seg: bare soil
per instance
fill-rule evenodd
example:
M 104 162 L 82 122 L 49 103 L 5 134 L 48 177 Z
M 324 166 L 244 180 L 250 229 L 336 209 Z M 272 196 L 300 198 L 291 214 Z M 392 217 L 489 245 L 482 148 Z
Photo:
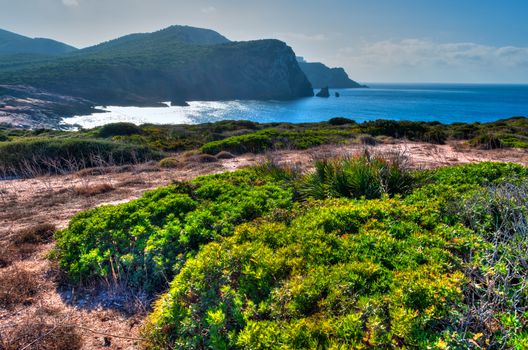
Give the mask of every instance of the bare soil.
M 81 211 L 98 206 L 123 203 L 139 197 L 146 191 L 168 184 L 175 180 L 188 180 L 197 176 L 234 170 L 261 162 L 270 157 L 280 163 L 288 163 L 308 170 L 313 159 L 351 154 L 364 151 L 364 146 L 356 145 L 319 146 L 309 150 L 282 150 L 263 155 L 248 154 L 211 163 L 203 163 L 181 154 L 181 165 L 175 168 L 165 169 L 154 163 L 102 169 L 91 169 L 72 174 L 27 179 L 0 181 L 0 246 L 1 250 L 0 273 L 21 271 L 30 272 L 38 288 L 36 293 L 17 305 L 7 308 L 0 307 L 0 349 L 3 340 L 10 336 L 17 327 L 37 319 L 53 325 L 64 325 L 73 327 L 82 336 L 82 349 L 136 349 L 141 347 L 140 330 L 150 302 L 141 295 L 128 295 L 123 290 L 97 285 L 80 289 L 65 283 L 60 271 L 47 256 L 55 244 L 46 242 L 14 246 L 19 231 L 43 224 L 50 224 L 60 228 L 66 227 L 72 216 Z M 399 142 L 368 147 L 373 152 L 399 151 L 407 155 L 415 168 L 431 168 L 448 165 L 487 161 L 514 162 L 528 166 L 528 151 L 513 149 L 477 150 L 457 141 L 443 145 L 409 142 Z

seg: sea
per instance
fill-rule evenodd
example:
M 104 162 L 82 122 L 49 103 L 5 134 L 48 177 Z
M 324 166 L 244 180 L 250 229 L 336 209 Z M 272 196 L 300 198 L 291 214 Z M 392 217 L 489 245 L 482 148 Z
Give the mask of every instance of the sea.
M 112 106 L 98 107 L 106 112 L 83 116 L 76 116 L 64 119 L 64 124 L 78 127 L 89 128 L 115 122 L 131 122 L 137 124 L 151 123 L 156 124 L 194 124 L 212 122 L 223 120 L 249 120 L 263 123 L 274 122 L 283 122 L 298 123 L 323 121 L 336 117 L 344 117 L 360 122 L 379 119 L 422 121 L 437 121 L 443 123 L 468 122 L 488 122 L 515 116 L 528 116 L 528 85 L 443 84 L 423 84 L 367 83 L 369 88 L 331 90 L 331 98 L 302 98 L 291 101 L 191 101 L 187 107 L 174 106 L 160 107 L 122 107 Z M 335 96 L 336 91 L 341 97 Z

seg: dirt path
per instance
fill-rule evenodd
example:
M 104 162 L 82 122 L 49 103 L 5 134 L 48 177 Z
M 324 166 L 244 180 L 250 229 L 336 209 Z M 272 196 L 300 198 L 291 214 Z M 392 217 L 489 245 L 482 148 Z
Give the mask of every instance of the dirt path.
M 64 228 L 72 216 L 81 211 L 101 205 L 122 203 L 140 197 L 145 191 L 168 184 L 174 180 L 188 180 L 200 175 L 229 171 L 260 162 L 270 157 L 281 163 L 291 163 L 306 168 L 317 158 L 357 153 L 364 151 L 364 146 L 348 145 L 344 146 L 323 146 L 304 151 L 292 150 L 278 151 L 265 155 L 245 155 L 212 163 L 201 163 L 187 160 L 181 168 L 163 169 L 156 164 L 147 164 L 116 168 L 111 171 L 82 171 L 76 174 L 21 180 L 0 181 L 0 246 L 7 246 L 16 233 L 23 229 L 46 223 L 52 224 L 59 228 Z M 138 297 L 137 303 L 121 299 L 122 293 L 113 294 L 106 289 L 98 289 L 78 291 L 73 288 L 58 288 L 57 268 L 46 258 L 53 246 L 53 242 L 32 247 L 26 254 L 22 254 L 7 267 L 0 266 L 0 272 L 5 273 L 28 270 L 35 278 L 35 283 L 39 286 L 38 291 L 28 302 L 9 310 L 0 308 L 0 341 L 18 324 L 39 318 L 51 323 L 62 322 L 86 327 L 77 330 L 82 337 L 83 349 L 139 349 L 139 340 L 119 338 L 100 334 L 104 333 L 137 339 L 146 311 L 145 301 Z M 371 148 L 372 152 L 398 151 L 407 155 L 415 167 L 430 168 L 446 165 L 485 161 L 497 161 L 514 162 L 528 166 L 528 152 L 520 150 L 496 150 L 488 151 L 471 149 L 461 143 L 452 143 L 444 145 L 404 142 L 395 144 L 383 144 Z M 99 332 L 94 333 L 86 328 Z

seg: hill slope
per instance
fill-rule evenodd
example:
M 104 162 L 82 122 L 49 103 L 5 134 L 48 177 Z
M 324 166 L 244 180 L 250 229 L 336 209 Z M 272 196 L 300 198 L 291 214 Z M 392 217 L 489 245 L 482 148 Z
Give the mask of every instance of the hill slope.
M 325 87 L 334 88 L 360 88 L 364 86 L 350 79 L 349 77 L 343 68 L 330 68 L 323 64 L 318 62 L 308 63 L 310 62 L 299 62 L 299 66 L 307 76 L 309 81 L 311 82 L 314 88 L 321 88 Z
M 52 55 L 62 54 L 72 52 L 78 49 L 68 45 L 54 40 L 42 38 L 36 38 L 34 39 L 3 30 L 0 29 L 0 55 L 21 54 L 29 54 Z
M 289 99 L 314 95 L 311 85 L 297 63 L 293 50 L 284 43 L 276 40 L 264 40 L 244 42 L 232 42 L 214 31 L 196 28 L 175 26 L 150 34 L 134 34 L 76 52 L 52 61 L 25 64 L 23 68 L 0 71 L 0 83 L 7 84 L 29 85 L 54 92 L 89 99 L 98 104 L 133 105 L 145 105 L 168 101 L 182 103 L 187 100 L 260 99 Z

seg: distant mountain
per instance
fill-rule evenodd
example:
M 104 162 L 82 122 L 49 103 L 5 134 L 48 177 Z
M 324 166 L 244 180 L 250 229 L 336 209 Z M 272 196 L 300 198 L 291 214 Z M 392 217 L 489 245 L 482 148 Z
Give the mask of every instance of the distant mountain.
M 31 38 L 0 29 L 0 55 L 27 54 L 49 55 L 53 55 L 69 53 L 77 50 L 76 48 L 54 40 L 41 38 Z
M 343 68 L 330 68 L 323 64 L 318 62 L 314 62 L 312 63 L 306 62 L 301 58 L 299 61 L 299 65 L 314 88 L 322 88 L 327 87 L 336 89 L 337 88 L 360 88 L 366 87 L 350 79 L 348 75 Z
M 57 93 L 88 99 L 98 104 L 135 105 L 150 105 L 165 101 L 180 103 L 190 100 L 267 99 L 292 99 L 305 96 L 314 96 L 311 84 L 299 67 L 293 50 L 283 42 L 276 40 L 264 40 L 244 42 L 231 42 L 221 35 L 211 30 L 179 26 L 174 26 L 154 33 L 133 34 L 92 47 L 77 51 L 50 61 L 27 62 L 14 68 L 2 69 L 2 62 L 0 58 L 0 84 L 27 85 Z
M 193 45 L 212 45 L 229 43 L 230 40 L 218 33 L 212 30 L 185 26 L 172 26 L 165 29 L 151 33 L 139 33 L 127 35 L 122 37 L 93 46 L 83 50 L 85 52 L 92 52 L 113 49 L 119 49 L 121 46 L 128 50 L 131 45 L 142 45 L 154 41 L 158 44 L 164 43 L 169 45 L 175 42 Z

